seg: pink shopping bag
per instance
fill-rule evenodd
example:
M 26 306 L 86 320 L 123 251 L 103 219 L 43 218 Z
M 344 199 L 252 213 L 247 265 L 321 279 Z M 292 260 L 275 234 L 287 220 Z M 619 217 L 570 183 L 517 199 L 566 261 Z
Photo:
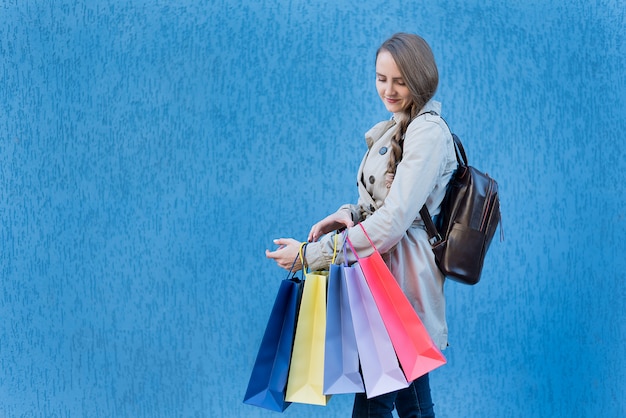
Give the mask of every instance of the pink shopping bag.
M 432 340 L 422 322 L 361 224 L 359 224 L 374 249 L 374 253 L 369 256 L 360 258 L 355 253 L 375 302 L 377 306 L 403 370 L 408 381 L 412 381 L 446 363 L 446 359 Z M 348 244 L 352 247 L 349 239 Z

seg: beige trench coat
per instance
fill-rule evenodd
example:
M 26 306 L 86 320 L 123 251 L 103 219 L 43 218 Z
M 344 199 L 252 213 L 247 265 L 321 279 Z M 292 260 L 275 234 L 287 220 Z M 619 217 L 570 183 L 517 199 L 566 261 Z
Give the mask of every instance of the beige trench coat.
M 425 201 L 430 212 L 434 216 L 440 212 L 440 206 L 448 183 L 457 165 L 452 138 L 448 127 L 440 117 L 441 104 L 431 100 L 409 125 L 405 137 L 402 158 L 390 189 L 384 184 L 392 137 L 397 128 L 394 119 L 379 123 L 366 133 L 367 151 L 360 166 L 357 177 L 359 197 L 357 205 L 344 205 L 338 210 L 349 210 L 355 223 L 360 222 L 385 260 L 436 344 L 441 350 L 446 347 L 448 334 L 445 314 L 444 277 L 437 267 L 419 211 Z M 307 246 L 306 257 L 310 269 L 327 269 L 333 254 L 332 234 L 327 234 L 318 241 Z M 359 227 L 349 228 L 348 235 L 360 257 L 372 254 L 371 245 Z M 354 256 L 348 252 L 349 263 L 355 262 Z M 437 115 L 425 112 L 435 111 Z

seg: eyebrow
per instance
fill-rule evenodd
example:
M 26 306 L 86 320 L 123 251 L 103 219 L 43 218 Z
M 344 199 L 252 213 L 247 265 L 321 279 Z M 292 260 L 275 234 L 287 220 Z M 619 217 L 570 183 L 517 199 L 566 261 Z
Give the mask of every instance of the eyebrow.
M 385 75 L 380 73 L 376 72 L 377 77 L 378 76 L 387 78 L 388 76 Z M 392 80 L 403 80 L 403 77 L 392 77 Z

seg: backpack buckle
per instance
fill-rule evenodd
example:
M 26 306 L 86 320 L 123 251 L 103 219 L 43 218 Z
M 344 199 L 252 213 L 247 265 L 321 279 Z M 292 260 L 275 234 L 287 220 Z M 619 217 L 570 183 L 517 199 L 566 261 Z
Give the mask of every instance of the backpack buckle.
M 440 234 L 438 232 L 435 236 L 429 237 L 428 241 L 432 245 L 430 246 L 434 246 L 443 240 Z

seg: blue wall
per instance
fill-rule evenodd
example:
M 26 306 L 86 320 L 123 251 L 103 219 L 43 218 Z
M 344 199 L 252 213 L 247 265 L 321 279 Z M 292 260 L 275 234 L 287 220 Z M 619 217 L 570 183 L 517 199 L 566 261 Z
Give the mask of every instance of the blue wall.
M 471 161 L 500 182 L 505 242 L 493 242 L 481 284 L 471 287 L 447 283 L 451 340 L 447 365 L 431 374 L 434 398 L 439 417 L 626 417 L 625 233 L 626 111 L 626 8 L 623 1 L 562 0 L 517 2 L 458 0 L 441 3 L 393 0 L 177 1 L 146 0 L 109 2 L 12 0 L 0 3 L 0 417 L 266 417 L 278 415 L 240 403 L 282 272 L 263 256 L 272 238 L 289 235 L 304 239 L 311 224 L 343 203 L 356 200 L 355 173 L 365 146 L 361 135 L 373 124 L 388 117 L 373 88 L 373 61 L 376 47 L 395 31 L 419 32 L 431 43 L 440 67 L 441 81 L 437 97 L 444 103 L 444 116 L 464 141 Z M 335 396 L 327 407 L 291 405 L 285 417 L 349 417 L 351 396 Z

